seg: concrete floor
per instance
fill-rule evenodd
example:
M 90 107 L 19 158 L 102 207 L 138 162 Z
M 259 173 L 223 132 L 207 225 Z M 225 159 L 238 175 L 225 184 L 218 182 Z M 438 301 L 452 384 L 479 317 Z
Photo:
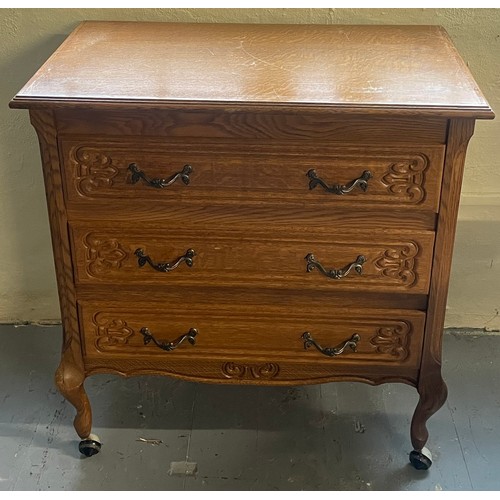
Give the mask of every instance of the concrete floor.
M 500 490 L 500 385 L 497 380 L 500 367 L 500 336 L 478 336 L 456 332 L 446 333 L 444 350 L 444 375 L 449 387 L 449 402 L 429 421 L 430 439 L 428 444 L 435 458 L 430 471 L 416 471 L 408 463 L 410 418 L 417 401 L 416 390 L 401 384 L 391 384 L 375 387 L 357 383 L 343 383 L 291 388 L 267 388 L 207 385 L 177 381 L 161 377 L 140 377 L 129 379 L 104 375 L 89 377 L 86 386 L 94 411 L 94 430 L 103 442 L 102 452 L 91 458 L 82 458 L 77 449 L 78 440 L 72 426 L 74 410 L 54 388 L 53 379 L 60 348 L 60 327 L 16 327 L 4 325 L 0 327 L 1 352 L 0 385 L 0 490 L 365 490 Z M 196 462 L 196 473 L 187 476 L 179 462 Z M 144 442 L 140 438 L 162 440 L 159 444 Z

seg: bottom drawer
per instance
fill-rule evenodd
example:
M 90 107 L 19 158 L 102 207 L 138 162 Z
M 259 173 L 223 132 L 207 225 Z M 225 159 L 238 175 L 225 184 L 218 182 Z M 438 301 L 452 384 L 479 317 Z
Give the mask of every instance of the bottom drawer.
M 305 305 L 288 309 L 282 306 L 264 305 L 260 307 L 229 304 L 215 304 L 198 309 L 186 305 L 168 310 L 164 304 L 134 304 L 130 306 L 106 303 L 106 307 L 100 307 L 98 303 L 80 302 L 79 309 L 85 361 L 86 366 L 97 371 L 118 371 L 124 374 L 132 374 L 140 368 L 143 372 L 163 372 L 190 378 L 278 381 L 286 376 L 288 380 L 299 380 L 314 368 L 322 375 L 361 372 L 368 370 L 375 373 L 378 367 L 417 369 L 419 365 L 425 319 L 425 312 L 404 310 L 316 309 Z

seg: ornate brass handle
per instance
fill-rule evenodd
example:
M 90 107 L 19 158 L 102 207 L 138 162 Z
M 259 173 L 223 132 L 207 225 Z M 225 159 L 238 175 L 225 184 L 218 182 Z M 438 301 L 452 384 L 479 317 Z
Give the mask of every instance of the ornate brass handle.
M 363 171 L 362 175 L 358 178 L 352 181 L 345 185 L 336 184 L 329 187 L 322 179 L 318 177 L 316 172 L 313 168 L 307 172 L 306 176 L 310 179 L 309 186 L 310 190 L 314 189 L 317 185 L 321 185 L 324 189 L 326 191 L 333 194 L 340 195 L 346 194 L 350 192 L 357 186 L 363 191 L 366 192 L 368 185 L 368 180 L 372 178 L 372 173 L 368 170 Z
M 139 169 L 136 163 L 131 163 L 128 168 L 132 173 L 131 181 L 134 184 L 138 182 L 141 178 L 147 184 L 152 187 L 161 189 L 169 186 L 173 184 L 176 180 L 180 178 L 185 185 L 188 185 L 190 181 L 189 174 L 191 174 L 194 168 L 190 165 L 185 165 L 181 171 L 174 174 L 167 179 L 157 178 L 150 179 L 146 176 L 144 172 Z
M 163 350 L 167 351 L 171 351 L 177 348 L 180 344 L 186 340 L 192 345 L 195 345 L 195 338 L 198 332 L 195 328 L 191 328 L 187 333 L 179 337 L 175 341 L 169 342 L 157 341 L 153 336 L 147 327 L 142 327 L 140 332 L 144 337 L 144 345 L 148 345 L 151 341 L 157 346 Z
M 159 263 L 154 263 L 149 256 L 144 254 L 144 250 L 141 248 L 137 248 L 134 253 L 138 258 L 138 263 L 139 267 L 143 267 L 147 263 L 156 270 L 160 272 L 169 272 L 175 269 L 184 261 L 188 267 L 193 267 L 193 258 L 197 255 L 193 249 L 188 249 L 185 254 L 177 258 L 177 259 L 170 263 L 163 262 Z
M 333 348 L 331 347 L 323 347 L 316 342 L 313 338 L 310 332 L 303 332 L 302 338 L 304 341 L 304 349 L 308 349 L 309 347 L 313 346 L 320 351 L 323 355 L 332 357 L 337 356 L 343 353 L 349 347 L 355 353 L 357 348 L 357 343 L 360 341 L 360 337 L 358 333 L 353 334 L 351 338 L 342 343 L 338 346 Z
M 359 255 L 355 261 L 347 265 L 341 269 L 336 269 L 326 270 L 320 262 L 316 261 L 315 256 L 311 253 L 305 256 L 307 262 L 306 271 L 311 272 L 316 269 L 329 278 L 334 279 L 341 279 L 348 275 L 353 268 L 358 274 L 362 273 L 363 264 L 366 262 L 366 258 L 362 255 Z

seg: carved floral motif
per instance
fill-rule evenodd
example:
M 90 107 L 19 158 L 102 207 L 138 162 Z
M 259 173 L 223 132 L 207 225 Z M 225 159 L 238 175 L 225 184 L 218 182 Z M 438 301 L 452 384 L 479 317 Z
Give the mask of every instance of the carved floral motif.
M 376 335 L 370 339 L 370 343 L 375 347 L 377 352 L 395 357 L 399 360 L 404 360 L 408 355 L 408 349 L 410 326 L 407 322 L 402 321 L 394 325 L 382 327 L 378 329 Z
M 415 264 L 415 258 L 419 252 L 419 248 L 416 242 L 411 241 L 403 245 L 386 249 L 374 262 L 375 267 L 381 274 L 398 282 L 402 282 L 405 286 L 410 287 L 415 283 L 417 276 L 414 270 Z
M 111 187 L 113 184 L 113 179 L 118 173 L 118 168 L 113 166 L 111 158 L 96 148 L 86 147 L 80 147 L 72 152 L 72 160 L 77 164 L 76 187 L 79 192 L 84 195 L 92 195 L 97 189 Z
M 426 193 L 423 186 L 425 181 L 425 172 L 429 164 L 428 158 L 423 155 L 418 155 L 413 158 L 406 160 L 393 163 L 388 167 L 388 171 L 381 177 L 381 181 L 388 189 L 391 193 L 405 198 L 407 202 L 417 204 L 424 200 Z
M 120 346 L 128 343 L 128 339 L 133 335 L 134 331 L 128 326 L 126 322 L 122 320 L 110 319 L 106 317 L 102 317 L 98 314 L 93 317 L 93 322 L 96 328 L 96 337 L 95 344 L 98 350 L 103 351 L 112 349 L 116 346 Z
M 87 271 L 89 275 L 99 278 L 99 276 L 110 272 L 111 270 L 120 268 L 124 259 L 128 256 L 127 252 L 123 249 L 117 239 L 110 238 L 105 240 L 90 233 L 84 240 L 84 244 L 87 250 L 86 255 Z
M 222 373 L 226 378 L 249 379 L 271 379 L 276 377 L 279 372 L 279 365 L 274 363 L 267 363 L 260 365 L 256 365 L 240 364 L 232 362 L 228 362 L 223 364 L 221 369 Z

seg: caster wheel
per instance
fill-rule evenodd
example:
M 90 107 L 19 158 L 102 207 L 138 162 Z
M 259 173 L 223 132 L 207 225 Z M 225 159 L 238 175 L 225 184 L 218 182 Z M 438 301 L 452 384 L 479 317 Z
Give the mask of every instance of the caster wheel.
M 418 470 L 427 470 L 431 467 L 432 463 L 432 456 L 431 451 L 424 447 L 421 451 L 414 450 L 409 454 L 410 463 Z
M 99 452 L 101 448 L 101 444 L 100 440 L 98 436 L 91 433 L 86 439 L 82 440 L 79 444 L 79 452 L 87 457 L 91 457 Z

